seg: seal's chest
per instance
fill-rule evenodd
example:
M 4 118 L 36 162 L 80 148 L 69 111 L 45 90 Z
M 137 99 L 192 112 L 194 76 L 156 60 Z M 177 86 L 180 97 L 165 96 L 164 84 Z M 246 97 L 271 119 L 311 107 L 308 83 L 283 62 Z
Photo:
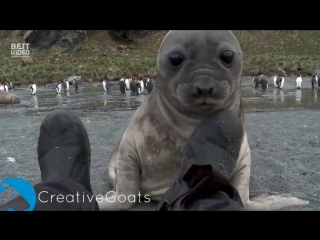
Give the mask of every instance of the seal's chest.
M 160 172 L 170 172 L 179 170 L 180 168 L 185 151 L 187 143 L 187 141 L 183 139 L 175 139 L 175 141 L 161 141 L 154 138 L 152 140 L 147 138 L 145 140 L 145 144 L 139 148 L 139 156 L 142 167 L 148 169 L 151 167 L 158 170 Z

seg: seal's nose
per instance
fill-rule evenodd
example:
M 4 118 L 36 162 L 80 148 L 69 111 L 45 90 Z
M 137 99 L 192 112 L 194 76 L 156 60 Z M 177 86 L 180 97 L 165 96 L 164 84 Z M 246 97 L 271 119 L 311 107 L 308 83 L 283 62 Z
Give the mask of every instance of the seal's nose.
M 208 97 L 212 96 L 215 91 L 215 85 L 214 81 L 209 81 L 211 82 L 205 81 L 196 81 L 193 85 L 193 91 L 192 96 L 195 97 Z

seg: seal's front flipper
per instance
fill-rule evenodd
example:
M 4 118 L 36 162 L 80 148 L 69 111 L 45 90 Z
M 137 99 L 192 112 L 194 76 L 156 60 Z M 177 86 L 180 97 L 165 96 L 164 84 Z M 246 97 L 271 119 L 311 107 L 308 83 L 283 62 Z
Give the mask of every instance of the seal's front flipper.
M 309 204 L 309 202 L 289 195 L 276 193 L 263 193 L 265 194 L 258 195 L 254 197 L 247 202 L 246 208 L 247 210 L 256 211 L 274 211 L 282 209 L 288 207 L 300 206 L 304 206 Z
M 137 159 L 140 159 L 137 155 L 135 143 L 131 133 L 127 129 L 121 140 L 115 163 L 113 161 L 112 169 L 109 169 L 109 173 L 116 168 L 114 177 L 115 189 L 113 195 L 106 194 L 106 196 L 102 201 L 98 203 L 101 211 L 115 211 L 128 210 L 132 208 L 137 202 L 138 197 L 140 188 L 140 182 L 141 178 L 140 171 Z M 114 159 L 109 160 L 114 161 Z

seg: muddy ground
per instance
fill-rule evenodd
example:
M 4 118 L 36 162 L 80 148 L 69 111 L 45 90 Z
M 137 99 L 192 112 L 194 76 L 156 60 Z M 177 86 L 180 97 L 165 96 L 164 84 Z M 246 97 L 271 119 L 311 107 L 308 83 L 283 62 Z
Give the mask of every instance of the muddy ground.
M 318 124 L 320 103 L 317 97 L 318 90 L 312 91 L 308 79 L 303 89 L 297 92 L 294 88 L 294 78 L 286 80 L 286 88 L 281 92 L 271 86 L 267 93 L 252 89 L 251 83 L 252 77 L 243 78 L 244 99 L 247 109 L 245 115 L 252 157 L 251 193 L 276 191 L 289 194 L 310 201 L 310 205 L 285 210 L 295 210 L 314 211 L 320 209 L 320 141 L 320 131 Z M 18 89 L 14 91 L 22 98 L 21 106 L 0 106 L 0 120 L 1 124 L 0 145 L 0 179 L 11 177 L 22 177 L 34 184 L 40 182 L 40 175 L 36 152 L 40 125 L 47 112 L 57 108 L 69 108 L 78 113 L 87 129 L 92 147 L 92 167 L 91 172 L 93 189 L 95 194 L 104 194 L 110 190 L 107 180 L 107 158 L 114 145 L 121 136 L 136 108 L 145 100 L 147 96 L 132 97 L 120 95 L 115 88 L 110 95 L 104 94 L 99 85 L 80 90 L 78 95 L 71 92 L 69 97 L 63 96 L 58 98 L 46 89 L 38 89 L 37 101 L 28 94 L 26 89 Z M 133 210 L 156 210 L 156 204 L 138 204 Z M 8 191 L 0 195 L 0 204 L 10 199 L 13 191 Z M 14 158 L 15 162 L 9 162 L 9 157 Z

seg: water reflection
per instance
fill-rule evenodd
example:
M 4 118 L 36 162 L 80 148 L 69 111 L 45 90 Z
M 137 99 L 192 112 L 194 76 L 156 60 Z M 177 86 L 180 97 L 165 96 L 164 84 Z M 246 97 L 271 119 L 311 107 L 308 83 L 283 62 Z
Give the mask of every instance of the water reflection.
M 284 104 L 284 90 L 276 88 L 275 90 L 274 88 L 273 94 L 274 104 L 277 104 L 278 103 L 278 99 L 280 99 L 280 103 L 283 104 Z
M 36 95 L 32 95 L 34 96 L 31 96 L 31 102 L 35 109 L 38 109 L 38 100 Z
M 70 91 L 69 93 L 56 94 L 54 90 L 39 87 L 38 94 L 30 99 L 30 92 L 25 90 L 25 88 L 17 88 L 14 90 L 15 94 L 19 96 L 21 100 L 21 104 L 11 105 L 0 105 L 1 113 L 12 112 L 13 107 L 16 112 L 20 112 L 29 111 L 30 107 L 43 111 L 51 111 L 51 110 L 62 107 L 70 109 L 93 109 L 106 108 L 109 110 L 133 110 L 139 107 L 142 102 L 146 101 L 149 96 L 148 94 L 143 94 L 136 96 L 131 94 L 131 92 L 126 92 L 126 94 L 120 94 L 117 86 L 111 86 L 109 93 L 104 92 L 103 88 L 97 87 L 92 87 L 89 85 L 79 89 L 78 93 L 74 91 Z M 283 90 L 270 88 L 266 91 L 262 91 L 261 89 L 253 90 L 243 90 L 243 100 L 245 105 L 245 109 L 266 109 L 270 110 L 275 109 L 291 109 L 296 108 L 315 109 L 319 109 L 320 99 L 318 96 L 320 89 L 316 88 L 313 91 L 311 88 L 298 90 L 294 89 L 287 89 Z
M 284 90 L 275 88 L 277 89 L 272 89 L 264 93 L 260 91 L 243 91 L 243 98 L 245 105 L 246 109 L 292 109 L 296 108 L 311 109 L 319 109 L 320 99 L 318 96 L 320 89 L 311 90 L 311 88 L 307 89 L 286 89 Z
M 108 106 L 107 105 L 107 94 L 105 91 L 103 95 L 104 101 L 104 107 Z
M 126 97 L 126 102 L 125 100 L 126 104 L 126 107 L 129 108 L 130 108 L 131 103 L 130 105 L 131 101 L 129 97 Z
M 139 96 L 138 100 L 139 99 L 141 103 L 145 101 L 147 99 L 148 95 L 143 94 L 139 95 Z
M 58 104 L 58 105 L 62 105 L 62 98 L 61 94 L 57 94 L 56 97 Z
M 280 95 L 281 104 L 285 103 L 284 102 L 284 90 L 283 89 L 279 89 Z
M 297 104 L 301 104 L 302 93 L 301 89 L 297 89 L 296 92 L 296 102 Z
M 312 89 L 312 92 L 311 93 L 314 98 L 314 99 L 315 104 L 318 100 L 318 94 L 320 90 L 320 89 Z

